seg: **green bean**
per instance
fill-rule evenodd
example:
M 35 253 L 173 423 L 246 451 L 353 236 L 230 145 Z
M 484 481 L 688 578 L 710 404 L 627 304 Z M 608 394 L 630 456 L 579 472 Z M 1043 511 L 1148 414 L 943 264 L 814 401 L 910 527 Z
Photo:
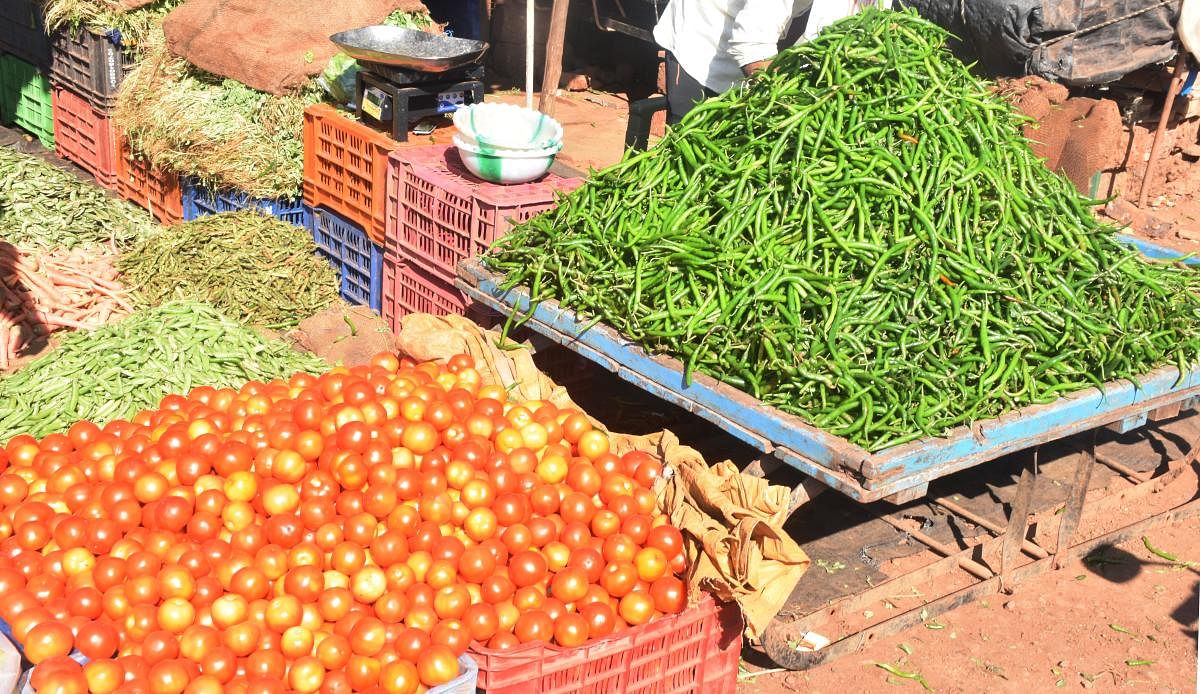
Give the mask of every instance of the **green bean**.
M 102 425 L 115 418 L 128 419 L 141 410 L 157 407 L 163 395 L 188 392 L 194 386 L 239 387 L 247 381 L 279 379 L 300 371 L 316 373 L 329 368 L 320 358 L 296 352 L 282 341 L 266 341 L 255 332 L 223 316 L 207 305 L 172 301 L 157 308 L 137 311 L 120 321 L 89 332 L 74 332 L 64 338 L 59 346 L 8 377 L 0 379 L 0 443 L 22 433 L 40 437 L 67 430 L 75 421 L 86 419 Z

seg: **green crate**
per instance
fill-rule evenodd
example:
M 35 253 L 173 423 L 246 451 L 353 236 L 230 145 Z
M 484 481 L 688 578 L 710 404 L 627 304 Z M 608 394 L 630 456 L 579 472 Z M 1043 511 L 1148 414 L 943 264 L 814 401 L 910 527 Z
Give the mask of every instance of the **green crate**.
M 54 149 L 54 129 L 52 104 L 49 80 L 35 67 L 10 55 L 0 55 L 0 123 L 17 125 L 35 135 L 45 148 Z

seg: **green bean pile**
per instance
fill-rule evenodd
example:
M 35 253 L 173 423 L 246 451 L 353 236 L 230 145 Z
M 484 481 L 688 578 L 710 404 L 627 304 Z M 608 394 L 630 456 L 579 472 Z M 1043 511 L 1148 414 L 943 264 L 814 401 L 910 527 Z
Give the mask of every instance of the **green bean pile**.
M 539 300 L 554 299 L 588 319 L 605 322 L 652 352 L 675 356 L 685 364 L 687 381 L 697 369 L 873 452 L 1117 378 L 1132 379 L 1168 362 L 1183 368 L 1200 354 L 1200 274 L 1182 268 L 1147 262 L 1113 239 L 1113 229 L 1094 220 L 1089 201 L 1033 155 L 1020 129 L 1025 120 L 944 48 L 948 34 L 914 14 L 871 9 L 832 25 L 809 43 L 783 52 L 748 85 L 698 106 L 654 148 L 628 157 L 497 243 L 484 262 Z
M 141 410 L 156 407 L 165 394 L 186 394 L 193 386 L 238 387 L 250 380 L 272 380 L 302 371 L 315 373 L 329 369 L 327 364 L 313 355 L 297 352 L 281 341 L 266 341 L 253 331 L 225 317 L 207 305 L 175 301 L 154 309 L 135 312 L 121 321 L 90 332 L 74 332 L 64 338 L 60 346 L 0 382 L 0 444 L 22 432 L 40 438 L 51 433 L 66 431 L 75 421 L 86 419 L 101 425 L 115 419 L 128 419 Z
M 327 261 L 317 256 L 313 238 L 303 229 L 254 210 L 211 215 L 164 229 L 121 256 L 118 263 L 124 285 L 131 290 L 139 306 L 153 306 L 172 299 L 202 300 L 234 319 L 276 330 L 289 328 L 331 305 L 339 296 L 338 277 Z
M 157 227 L 147 212 L 117 198 L 96 185 L 81 180 L 74 175 L 40 158 L 0 146 L 0 239 L 28 248 L 74 247 L 109 242 L 124 245 L 148 234 Z

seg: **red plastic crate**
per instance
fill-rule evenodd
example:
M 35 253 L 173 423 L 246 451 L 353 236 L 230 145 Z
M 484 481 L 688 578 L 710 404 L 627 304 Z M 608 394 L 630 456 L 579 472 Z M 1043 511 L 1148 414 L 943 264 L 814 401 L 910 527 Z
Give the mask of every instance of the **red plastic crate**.
M 304 125 L 304 165 L 303 184 L 304 202 L 312 207 L 324 206 L 340 214 L 349 221 L 362 227 L 374 242 L 384 245 L 386 188 L 389 153 L 399 145 L 394 140 L 364 124 L 343 116 L 329 104 L 317 104 L 306 109 Z
M 118 134 L 117 141 L 119 155 L 117 161 L 117 191 L 120 196 L 146 209 L 162 224 L 171 225 L 183 221 L 182 190 L 180 178 L 177 174 L 151 167 L 147 161 L 135 155 L 124 137 Z
M 115 190 L 118 182 L 116 137 L 111 118 L 89 104 L 84 98 L 56 85 L 52 92 L 52 105 L 55 128 L 56 149 L 59 155 L 75 163 L 93 176 L 101 185 Z
M 426 313 L 439 316 L 448 315 L 466 315 L 470 305 L 462 293 L 405 256 L 398 257 L 385 251 L 384 259 L 381 314 L 393 331 L 398 331 L 400 318 L 411 313 Z
M 386 217 L 386 244 L 404 249 L 410 256 L 448 282 L 455 281 L 457 263 L 481 254 L 496 240 L 508 232 L 513 226 L 555 206 L 558 194 L 570 192 L 583 184 L 583 179 L 547 174 L 541 181 L 517 185 L 502 185 L 480 180 L 466 169 L 453 145 L 405 148 L 392 152 L 388 169 Z
M 506 651 L 479 648 L 473 645 L 468 652 L 479 665 L 478 687 L 489 694 L 729 694 L 735 691 L 741 649 L 742 619 L 736 605 L 719 606 L 706 594 L 697 604 L 676 615 L 661 618 L 611 637 L 570 650 L 542 643 L 531 643 Z

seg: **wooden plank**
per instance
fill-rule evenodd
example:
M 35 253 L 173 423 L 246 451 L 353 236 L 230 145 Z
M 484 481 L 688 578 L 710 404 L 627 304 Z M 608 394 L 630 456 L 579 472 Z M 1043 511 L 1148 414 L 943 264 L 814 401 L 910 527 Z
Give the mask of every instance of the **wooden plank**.
M 566 25 L 570 0 L 553 0 L 544 64 L 542 87 L 539 105 L 539 110 L 546 115 L 553 117 L 555 106 L 555 97 L 561 77 Z M 525 0 L 530 3 L 535 0 Z

